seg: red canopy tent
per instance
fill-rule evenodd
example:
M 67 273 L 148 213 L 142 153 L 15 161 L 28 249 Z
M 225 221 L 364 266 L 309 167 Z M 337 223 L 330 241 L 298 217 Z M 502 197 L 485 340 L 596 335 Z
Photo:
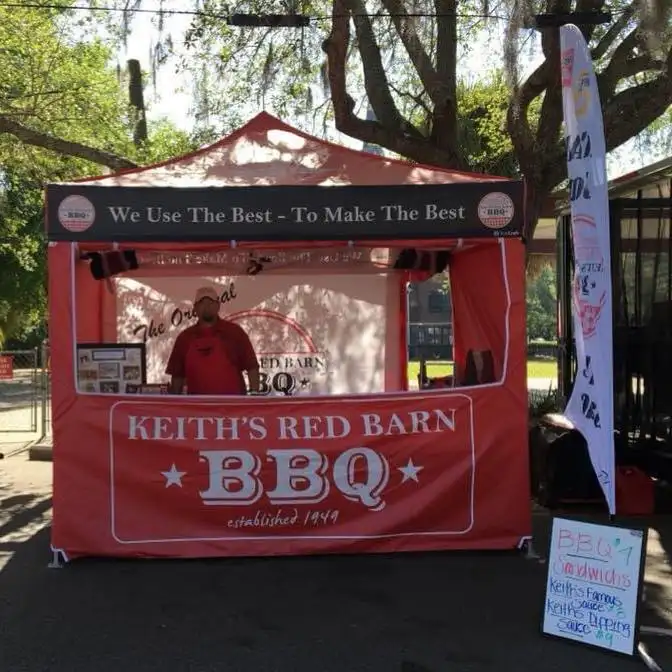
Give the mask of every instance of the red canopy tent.
M 263 113 L 230 136 L 194 154 L 154 166 L 47 188 L 47 215 L 54 458 L 53 546 L 67 558 L 88 555 L 184 557 L 514 547 L 531 532 L 528 472 L 523 217 L 524 189 L 520 182 L 417 165 L 343 148 L 304 134 Z M 257 348 L 269 397 L 159 396 L 163 363 L 176 333 L 189 323 L 192 290 L 206 281 L 218 287 L 227 318 L 239 321 L 260 340 Z M 404 290 L 410 276 L 427 275 L 447 265 L 451 283 L 456 388 L 407 391 Z

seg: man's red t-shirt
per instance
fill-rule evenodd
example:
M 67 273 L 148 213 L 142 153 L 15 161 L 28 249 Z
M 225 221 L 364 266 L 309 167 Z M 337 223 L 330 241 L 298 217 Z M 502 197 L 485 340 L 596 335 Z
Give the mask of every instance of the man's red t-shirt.
M 171 376 L 185 379 L 188 394 L 200 395 L 234 395 L 247 393 L 242 372 L 258 369 L 258 361 L 247 333 L 238 325 L 220 318 L 214 325 L 193 325 L 179 334 L 176 340 L 165 372 Z

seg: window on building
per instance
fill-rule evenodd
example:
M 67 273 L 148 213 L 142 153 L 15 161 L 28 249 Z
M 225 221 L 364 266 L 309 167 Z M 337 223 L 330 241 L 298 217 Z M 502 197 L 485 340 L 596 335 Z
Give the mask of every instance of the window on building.
M 428 296 L 428 309 L 430 313 L 437 314 L 447 314 L 449 311 L 449 302 L 447 293 L 437 290 L 433 290 Z

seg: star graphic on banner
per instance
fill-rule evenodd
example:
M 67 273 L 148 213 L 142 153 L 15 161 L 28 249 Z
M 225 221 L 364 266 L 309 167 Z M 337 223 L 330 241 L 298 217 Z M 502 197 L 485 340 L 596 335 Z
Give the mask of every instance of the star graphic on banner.
M 415 465 L 410 458 L 408 462 L 405 467 L 399 467 L 397 468 L 403 475 L 402 483 L 412 480 L 419 483 L 418 474 L 424 467 L 422 466 Z
M 171 469 L 169 471 L 161 472 L 164 477 L 166 481 L 165 487 L 167 488 L 173 485 L 177 485 L 178 487 L 182 487 L 181 479 L 187 473 L 185 472 L 178 471 L 176 466 L 173 462 Z
M 310 384 L 310 380 L 309 379 L 304 377 L 300 382 L 302 388 L 304 388 L 308 386 Z

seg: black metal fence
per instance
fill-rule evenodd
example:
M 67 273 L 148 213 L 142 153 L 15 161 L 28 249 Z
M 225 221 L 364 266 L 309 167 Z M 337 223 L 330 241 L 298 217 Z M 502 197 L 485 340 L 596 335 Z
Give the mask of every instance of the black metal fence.
M 51 375 L 49 370 L 44 369 L 42 377 L 41 400 L 41 435 L 43 438 L 50 437 L 52 433 L 52 419 L 51 396 Z
M 527 347 L 528 359 L 533 360 L 542 360 L 557 361 L 558 347 L 557 343 L 547 342 L 530 342 Z
M 452 325 L 443 323 L 410 323 L 408 333 L 408 357 L 410 361 L 417 361 L 422 359 L 440 361 L 453 361 L 453 346 Z
M 657 187 L 654 199 L 640 190 L 635 198 L 618 198 L 610 200 L 611 260 L 613 304 L 614 388 L 614 417 L 619 439 L 617 445 L 634 448 L 646 459 L 656 454 L 665 452 L 664 462 L 669 465 L 672 452 L 672 289 L 672 239 L 671 235 L 672 205 L 670 184 Z M 572 330 L 571 311 L 573 269 L 573 255 L 569 214 L 560 219 L 558 251 L 558 292 L 560 308 L 560 341 L 559 358 L 561 373 L 558 385 L 564 398 L 570 394 L 577 367 Z M 672 476 L 672 469 L 667 469 L 666 480 Z
M 429 361 L 453 361 L 453 342 L 452 325 L 448 324 L 416 323 L 410 323 L 408 334 L 408 357 L 410 361 L 418 361 L 422 359 Z M 528 342 L 527 351 L 529 360 L 543 360 L 556 361 L 558 354 L 558 343 L 544 341 Z

